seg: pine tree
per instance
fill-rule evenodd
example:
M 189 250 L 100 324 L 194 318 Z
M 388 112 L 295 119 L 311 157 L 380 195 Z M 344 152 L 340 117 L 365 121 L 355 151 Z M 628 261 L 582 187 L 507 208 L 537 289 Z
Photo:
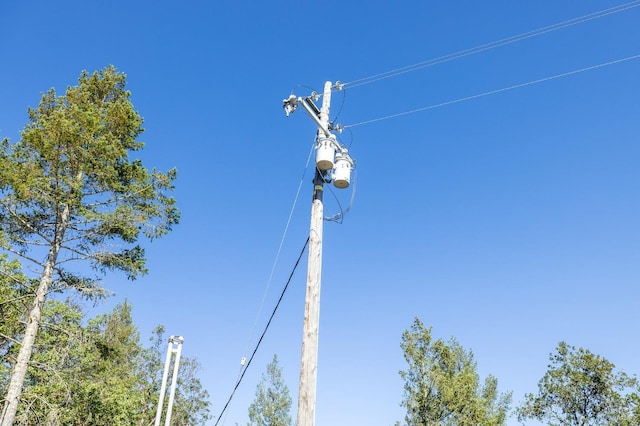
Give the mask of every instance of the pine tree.
M 278 356 L 274 354 L 273 360 L 267 365 L 267 369 L 256 389 L 255 399 L 249 407 L 249 426 L 290 426 L 292 421 L 290 412 L 292 401 L 290 397 L 288 388 L 282 378 L 282 372 L 278 364 Z
M 180 218 L 173 199 L 164 193 L 171 190 L 177 172 L 173 169 L 166 173 L 146 169 L 140 160 L 128 158 L 130 153 L 141 149 L 145 145 L 136 139 L 142 132 L 142 118 L 132 106 L 129 92 L 125 90 L 126 76 L 111 66 L 92 74 L 82 72 L 77 86 L 71 87 L 59 98 L 53 88 L 44 94 L 37 108 L 29 110 L 29 121 L 16 144 L 4 140 L 0 145 L 0 248 L 21 258 L 39 270 L 38 283 L 28 313 L 19 351 L 11 373 L 0 426 L 13 425 L 29 363 L 41 322 L 44 303 L 51 290 L 75 289 L 88 298 L 98 299 L 106 294 L 94 279 L 69 269 L 74 261 L 83 261 L 98 271 L 122 270 L 131 280 L 146 272 L 144 249 L 137 243 L 141 234 L 151 239 L 165 235 Z

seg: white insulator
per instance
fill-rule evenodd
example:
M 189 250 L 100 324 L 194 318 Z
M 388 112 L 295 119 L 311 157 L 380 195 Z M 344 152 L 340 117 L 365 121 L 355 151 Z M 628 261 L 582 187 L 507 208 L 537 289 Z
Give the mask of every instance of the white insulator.
M 353 167 L 353 161 L 348 154 L 344 153 L 337 153 L 336 155 L 334 172 L 333 175 L 333 183 L 336 188 L 343 189 L 349 187 L 350 183 L 350 179 L 351 171 Z
M 324 171 L 332 169 L 334 167 L 335 151 L 336 148 L 335 143 L 332 139 L 328 138 L 324 138 L 319 140 L 317 145 L 316 152 L 316 165 L 319 170 Z

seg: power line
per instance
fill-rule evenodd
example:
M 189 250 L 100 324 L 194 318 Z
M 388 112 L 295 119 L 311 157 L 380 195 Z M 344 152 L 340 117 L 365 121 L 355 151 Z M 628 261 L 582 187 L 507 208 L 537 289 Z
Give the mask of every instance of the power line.
M 259 307 L 251 334 L 245 352 L 246 355 L 252 342 L 260 315 L 264 306 L 265 300 L 271 285 L 275 270 L 277 266 L 283 245 L 287 235 L 289 226 L 291 222 L 299 197 L 312 154 L 314 150 L 312 143 L 305 167 L 302 174 L 286 224 L 280 242 L 276 255 L 267 283 L 260 306 Z
M 357 173 L 354 174 L 351 180 L 351 188 L 352 186 L 351 197 L 349 203 L 344 210 L 338 198 L 331 187 L 329 187 L 329 190 L 338 205 L 340 212 L 332 215 L 323 217 L 323 221 L 330 221 L 335 222 L 341 224 L 343 220 L 345 215 L 350 211 L 354 203 L 356 193 L 357 183 Z M 355 172 L 358 170 L 354 167 L 353 171 Z
M 258 309 L 252 330 L 242 359 L 246 359 L 245 355 L 248 353 L 256 331 L 257 327 L 265 302 L 268 293 L 272 282 L 276 267 L 277 267 L 284 242 L 288 233 L 289 226 L 291 222 L 299 197 L 304 180 L 314 148 L 312 144 L 295 196 L 278 248 L 267 283 L 264 290 L 262 299 Z M 244 365 L 244 360 L 238 372 L 238 380 L 243 373 Z
M 424 111 L 466 101 L 523 87 L 552 80 L 558 78 L 568 76 L 595 69 L 631 60 L 640 58 L 640 54 L 584 68 L 547 77 L 532 81 L 511 86 L 482 93 L 453 100 L 412 110 L 386 116 L 357 123 L 343 126 L 345 129 L 372 123 L 398 117 Z
M 217 426 L 222 417 L 229 405 L 245 374 L 253 359 L 272 321 L 279 306 L 290 283 L 309 242 L 309 238 L 308 236 L 294 265 L 287 281 L 263 331 L 254 349 L 234 387 L 227 401 L 219 415 L 214 426 Z
M 545 34 L 551 32 L 610 15 L 640 6 L 640 0 L 636 0 L 629 3 L 624 4 L 551 25 L 500 40 L 488 43 L 464 50 L 399 68 L 359 79 L 346 83 L 342 83 L 340 86 L 353 88 L 411 72 L 423 69 L 431 66 L 450 61 L 481 52 Z

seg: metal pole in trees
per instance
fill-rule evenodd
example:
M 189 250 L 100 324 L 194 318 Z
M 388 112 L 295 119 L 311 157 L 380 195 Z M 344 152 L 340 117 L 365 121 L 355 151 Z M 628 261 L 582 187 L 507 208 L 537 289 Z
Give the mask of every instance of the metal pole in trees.
M 171 335 L 169 339 L 160 392 L 156 416 L 154 426 L 160 426 L 163 407 L 170 366 L 173 353 L 176 353 L 176 358 L 173 365 L 173 372 L 172 379 L 169 402 L 167 410 L 165 426 L 169 425 L 174 397 L 182 346 L 184 339 L 182 336 L 175 336 Z
M 170 426 L 170 422 L 172 414 L 172 410 L 174 401 L 176 387 L 180 360 L 181 356 L 182 344 L 184 340 L 182 336 L 179 337 L 173 341 L 177 343 L 177 347 L 175 350 L 176 354 L 173 371 L 171 387 L 170 392 L 165 423 L 165 426 Z
M 165 394 L 169 371 L 170 362 L 172 354 L 172 342 L 170 338 L 168 345 L 167 351 L 163 373 L 160 392 L 158 405 L 156 415 L 154 426 L 160 426 L 163 405 Z
M 306 294 L 303 332 L 301 366 L 298 403 L 297 426 L 315 426 L 315 421 L 318 345 L 320 296 L 322 259 L 323 211 L 323 188 L 326 171 L 321 170 L 317 167 L 315 171 L 311 217 Z M 329 113 L 332 82 L 325 82 L 322 106 L 319 116 L 319 128 L 316 140 L 317 144 L 327 137 L 329 120 Z

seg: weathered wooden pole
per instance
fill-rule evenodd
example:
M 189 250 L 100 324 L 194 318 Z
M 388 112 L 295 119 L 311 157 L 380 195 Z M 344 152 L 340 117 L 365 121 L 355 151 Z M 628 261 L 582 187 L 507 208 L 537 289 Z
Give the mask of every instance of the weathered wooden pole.
M 325 172 L 316 168 L 313 184 L 313 197 L 311 215 L 307 280 L 303 332 L 301 365 L 298 402 L 297 426 L 315 426 L 315 419 L 318 347 L 320 296 L 322 260 L 323 212 L 323 191 Z M 321 127 L 317 134 L 317 139 L 325 138 L 329 122 L 329 113 L 332 83 L 327 81 L 324 87 L 323 100 L 319 118 Z

